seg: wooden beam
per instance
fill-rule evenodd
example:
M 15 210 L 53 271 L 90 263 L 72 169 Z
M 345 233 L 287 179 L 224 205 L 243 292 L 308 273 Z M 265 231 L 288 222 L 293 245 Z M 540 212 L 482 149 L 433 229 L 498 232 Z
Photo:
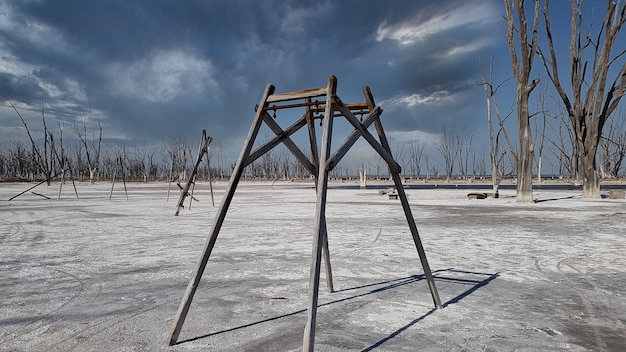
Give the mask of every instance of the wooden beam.
M 278 134 L 272 139 L 252 152 L 245 161 L 245 166 L 247 166 L 268 152 L 296 132 L 302 127 L 306 125 L 306 117 L 303 115 L 300 119 L 290 126 L 282 133 Z M 264 120 L 267 112 L 262 111 L 261 113 Z
M 358 129 L 354 129 L 352 133 L 348 136 L 339 148 L 337 148 L 336 152 L 330 157 L 326 167 L 330 172 L 337 165 L 349 150 L 356 142 L 362 135 L 361 131 Z M 378 119 L 382 111 L 378 106 L 362 123 L 364 128 L 366 129 L 377 119 Z
M 245 162 L 253 146 L 262 122 L 261 116 L 262 108 L 257 113 L 251 127 L 231 177 L 221 204 L 216 214 L 215 220 L 212 226 L 211 232 L 206 242 L 195 271 L 190 280 L 173 323 L 168 339 L 168 344 L 173 345 L 176 343 L 195 293 L 212 251 L 232 199 L 245 167 Z M 266 106 L 268 97 L 274 92 L 275 86 L 268 84 L 260 102 L 259 106 Z
M 364 86 L 363 88 L 363 92 L 366 102 L 367 107 L 370 111 L 374 111 L 373 110 L 376 105 L 373 96 L 369 87 L 370 86 Z
M 354 114 L 358 114 L 362 113 L 366 114 L 369 112 L 368 105 L 365 103 L 352 103 L 344 105 Z M 325 104 L 321 105 L 315 105 L 311 107 L 312 112 L 317 113 L 324 112 L 325 110 Z M 335 114 L 340 113 L 342 112 L 339 112 L 335 111 Z
M 352 124 L 354 128 L 358 130 L 364 138 L 378 153 L 387 163 L 392 170 L 397 173 L 401 173 L 401 168 L 399 164 L 394 160 L 390 152 L 385 149 L 382 146 L 356 118 L 345 106 L 341 100 L 337 96 L 333 96 L 334 103 L 337 107 L 344 115 L 347 121 Z
M 311 267 L 310 272 L 309 295 L 307 322 L 305 328 L 303 342 L 303 352 L 310 352 L 314 350 L 314 346 L 319 287 L 322 248 L 326 231 L 326 224 L 325 211 L 327 195 L 328 177 L 329 172 L 325 167 L 326 161 L 330 155 L 330 150 L 332 137 L 333 115 L 333 105 L 331 99 L 336 93 L 336 76 L 330 76 L 328 84 L 328 92 L 324 120 L 324 128 L 323 132 L 321 150 L 317 181 L 317 193 L 315 234 L 313 242 Z
M 414 241 L 429 288 L 435 307 L 441 309 L 442 305 L 426 255 L 415 222 L 405 191 L 400 178 L 400 171 L 395 172 L 390 164 L 389 166 L 390 172 L 399 198 L 400 198 L 404 213 Z M 390 154 L 392 153 L 380 119 L 376 119 L 374 123 L 379 139 L 384 149 Z M 369 103 L 371 103 L 370 108 L 374 108 L 375 104 L 370 91 L 369 93 L 369 87 L 365 87 L 364 92 Z
M 315 122 L 314 119 L 313 114 L 309 107 L 307 107 L 305 115 L 307 123 L 309 135 L 310 148 L 312 156 L 312 162 L 316 169 L 319 168 L 319 155 L 317 142 Z M 317 172 L 311 173 L 317 176 Z M 310 98 L 305 99 L 310 101 Z
M 317 168 L 319 168 L 319 157 L 316 133 L 315 120 L 314 122 L 313 114 L 309 106 L 307 108 L 306 115 L 309 134 L 309 139 L 313 165 Z M 324 231 L 323 252 L 322 252 L 325 263 L 327 289 L 330 293 L 334 292 L 334 285 L 332 273 L 332 267 L 331 265 L 327 234 L 326 224 L 324 224 Z M 317 190 L 317 180 L 318 174 L 314 172 L 316 180 L 316 192 Z M 304 100 L 306 101 L 310 101 L 310 97 Z
M 293 92 L 277 94 L 272 95 L 267 99 L 267 103 L 271 103 L 278 102 L 294 100 L 317 97 L 326 95 L 328 91 L 326 87 L 322 88 L 319 88 L 303 90 Z
M 177 208 L 175 212 L 175 216 L 179 215 L 180 211 L 184 206 L 184 201 L 189 194 L 193 199 L 193 191 L 190 195 L 189 190 L 191 186 L 194 182 L 199 167 L 204 157 L 204 155 L 208 153 L 208 147 L 212 141 L 212 137 L 206 137 L 206 130 L 202 130 L 200 145 L 198 149 L 197 159 L 191 174 L 186 184 L 183 188 L 177 204 Z
M 276 135 L 285 136 L 282 139 L 282 143 L 289 149 L 300 163 L 307 168 L 308 171 L 312 174 L 316 173 L 315 167 L 307 157 L 289 137 L 292 133 L 288 134 L 280 127 L 270 115 L 265 112 L 263 116 L 265 122 Z M 300 119 L 302 122 L 302 126 L 298 127 L 298 129 L 306 124 L 306 116 L 304 116 Z
M 275 111 L 284 109 L 288 109 L 302 107 L 309 107 L 312 112 L 317 113 L 323 113 L 325 110 L 325 104 L 318 101 L 310 101 L 310 97 L 304 99 L 309 99 L 309 101 L 299 103 L 280 105 L 271 105 L 264 108 L 264 110 L 269 111 Z M 367 103 L 353 103 L 349 104 L 344 104 L 349 108 L 353 114 L 358 115 L 363 115 L 369 112 Z M 342 112 L 334 110 L 334 117 L 343 116 Z M 257 104 L 254 109 L 255 113 L 258 108 Z M 323 117 L 319 116 L 314 118 L 320 119 Z
M 328 241 L 328 235 L 326 226 L 326 222 L 324 220 L 323 227 L 324 225 L 323 234 L 322 252 L 325 263 L 325 269 L 326 277 L 327 289 L 329 293 L 334 293 L 334 285 L 333 281 L 332 268 L 330 260 L 329 246 Z

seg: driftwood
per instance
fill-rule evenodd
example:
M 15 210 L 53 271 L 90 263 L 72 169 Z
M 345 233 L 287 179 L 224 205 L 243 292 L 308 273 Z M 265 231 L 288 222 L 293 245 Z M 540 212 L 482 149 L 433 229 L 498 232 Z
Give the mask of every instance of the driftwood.
M 475 193 L 470 193 L 466 196 L 468 196 L 468 199 L 483 199 L 487 198 L 487 193 L 473 192 Z

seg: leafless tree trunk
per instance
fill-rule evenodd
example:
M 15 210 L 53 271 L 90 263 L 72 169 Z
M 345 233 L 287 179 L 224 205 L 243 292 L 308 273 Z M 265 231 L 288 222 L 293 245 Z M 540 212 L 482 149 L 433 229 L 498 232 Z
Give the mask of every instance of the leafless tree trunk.
M 506 81 L 502 82 L 498 86 L 494 86 L 493 79 L 494 61 L 492 56 L 492 58 L 489 69 L 489 78 L 487 81 L 482 63 L 480 64 L 480 68 L 482 83 L 485 92 L 487 109 L 487 118 L 489 134 L 489 151 L 491 167 L 492 189 L 494 194 L 498 194 L 499 190 L 499 186 L 502 179 L 502 175 L 500 169 L 504 154 L 500 152 L 500 133 L 504 132 L 508 142 L 508 135 L 506 135 L 506 130 L 504 130 L 504 120 L 500 115 L 496 99 L 496 94 L 499 89 Z M 492 115 L 493 110 L 495 110 L 498 121 L 499 128 L 497 132 L 495 132 Z
M 31 143 L 31 153 L 32 159 L 28 162 L 32 163 L 31 171 L 34 175 L 42 173 L 47 184 L 50 185 L 50 181 L 54 172 L 54 163 L 53 152 L 50 147 L 52 141 L 49 139 L 54 137 L 48 130 L 46 125 L 44 104 L 41 101 L 41 113 L 43 125 L 43 149 L 42 151 L 35 141 L 25 120 L 16 106 L 7 95 L 6 99 L 9 104 L 14 110 L 20 119 L 26 131 Z
M 427 178 L 437 178 L 439 174 L 439 168 L 435 159 L 433 164 L 432 161 L 431 163 L 432 158 L 431 158 L 427 156 L 425 158 L 427 173 Z
M 445 167 L 446 176 L 447 182 L 451 180 L 453 174 L 455 161 L 458 156 L 458 147 L 457 149 L 458 139 L 455 135 L 454 130 L 448 130 L 445 124 L 442 128 L 442 133 L 438 136 L 440 136 L 439 140 L 436 145 L 437 150 L 439 151 L 444 161 Z
M 517 94 L 516 100 L 518 120 L 519 152 L 517 163 L 517 202 L 524 203 L 529 203 L 533 201 L 532 184 L 533 150 L 529 109 L 529 96 L 538 83 L 538 79 L 530 80 L 531 71 L 537 49 L 537 37 L 541 0 L 534 0 L 534 10 L 532 28 L 528 28 L 525 9 L 525 0 L 504 0 L 506 13 L 507 27 L 506 35 L 516 88 Z M 515 44 L 518 39 L 519 46 Z
M 626 53 L 626 49 L 613 56 L 612 51 L 622 26 L 626 21 L 626 4 L 608 0 L 606 13 L 597 35 L 593 38 L 583 25 L 582 9 L 583 1 L 577 0 L 570 0 L 572 12 L 571 17 L 571 32 L 569 52 L 571 95 L 563 85 L 557 65 L 557 57 L 552 35 L 549 11 L 549 0 L 546 0 L 543 11 L 549 56 L 540 54 L 548 75 L 564 104 L 574 131 L 581 167 L 584 198 L 600 198 L 600 182 L 596 164 L 596 156 L 603 129 L 608 119 L 617 107 L 624 94 L 626 86 L 626 61 L 616 71 L 611 68 Z M 609 75 L 617 73 L 613 82 L 609 85 Z M 582 56 L 588 48 L 593 53 L 587 57 Z
M 406 154 L 405 145 L 401 143 L 395 143 L 393 157 L 394 155 L 394 158 L 398 163 L 401 167 L 402 170 L 406 170 L 407 170 L 406 165 Z M 406 176 L 407 175 L 402 171 L 402 175 L 403 180 Z M 391 178 L 391 173 L 390 175 L 390 180 Z
M 474 130 L 470 133 L 462 133 L 454 135 L 455 141 L 454 145 L 456 157 L 460 174 L 463 179 L 467 178 L 469 174 L 469 166 L 470 156 L 473 150 L 473 144 Z
M 410 142 L 409 148 L 410 166 L 411 164 L 412 175 L 414 179 L 419 179 L 421 172 L 421 165 L 423 156 L 424 148 L 424 143 L 417 139 L 415 139 Z
M 376 171 L 376 177 L 379 181 L 382 175 L 383 174 L 381 174 L 384 169 L 384 167 L 386 164 L 386 163 L 381 157 L 377 155 L 375 158 L 374 166 Z
M 600 144 L 600 157 L 602 169 L 605 174 L 603 177 L 608 177 L 617 178 L 619 175 L 624 161 L 626 157 L 626 132 L 625 123 L 623 119 L 619 120 L 611 120 L 605 129 L 606 131 Z
M 88 124 L 87 120 L 82 120 L 82 130 L 75 126 L 74 125 L 74 130 L 80 143 L 82 144 L 87 161 L 87 165 L 89 172 L 89 183 L 92 184 L 96 181 L 94 179 L 99 171 L 100 165 L 100 158 L 102 138 L 102 127 L 99 123 L 97 135 L 93 133 L 90 139 L 88 135 Z
M 549 104 L 547 102 L 548 96 L 545 85 L 541 85 L 538 100 L 538 110 L 536 114 L 541 115 L 540 123 L 536 118 L 534 128 L 538 146 L 537 150 L 538 150 L 536 161 L 537 184 L 542 184 L 542 176 L 543 154 L 546 138 L 547 118 L 552 116 L 552 113 L 549 108 Z

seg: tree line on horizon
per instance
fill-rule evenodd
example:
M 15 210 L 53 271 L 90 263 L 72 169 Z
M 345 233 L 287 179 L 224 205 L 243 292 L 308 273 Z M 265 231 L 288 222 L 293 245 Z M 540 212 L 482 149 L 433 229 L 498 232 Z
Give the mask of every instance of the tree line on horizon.
M 568 54 L 569 60 L 559 59 L 552 34 L 549 0 L 504 0 L 507 26 L 505 36 L 508 46 L 516 97 L 514 106 L 507 112 L 498 105 L 498 90 L 510 80 L 495 83 L 493 79 L 494 58 L 486 69 L 480 62 L 481 81 L 479 85 L 484 88 L 487 108 L 488 146 L 477 146 L 473 133 L 443 126 L 437 141 L 428 149 L 420 139 L 392 142 L 393 154 L 402 168 L 405 178 L 491 178 L 496 194 L 501 179 L 514 176 L 517 180 L 517 201 L 531 202 L 533 179 L 540 181 L 548 163 L 554 176 L 565 178 L 583 185 L 583 197 L 599 198 L 600 179 L 624 177 L 623 163 L 626 156 L 626 115 L 618 108 L 626 90 L 626 49 L 617 38 L 626 19 L 626 4 L 607 0 L 607 10 L 600 26 L 591 26 L 583 21 L 583 1 L 571 0 L 571 34 Z M 196 148 L 179 135 L 155 149 L 104 144 L 102 126 L 88 126 L 86 119 L 73 126 L 69 138 L 61 125 L 53 130 L 47 127 L 43 102 L 41 108 L 41 135 L 33 136 L 19 110 L 7 96 L 7 101 L 20 119 L 29 138 L 29 142 L 13 141 L 0 145 L 0 178 L 7 180 L 52 180 L 69 177 L 92 182 L 111 179 L 119 175 L 132 180 L 152 181 L 184 179 L 191 170 Z M 279 147 L 253 163 L 246 170 L 245 177 L 271 179 L 286 179 L 309 178 L 308 171 L 284 148 Z M 386 165 L 378 156 L 367 160 L 353 161 L 354 165 L 340 165 L 330 173 L 335 178 L 356 177 L 360 172 L 379 179 L 387 174 Z M 215 162 L 200 167 L 198 177 L 229 178 L 232 164 L 221 156 L 221 147 L 211 148 L 210 157 Z M 508 118 L 515 115 L 516 140 Z

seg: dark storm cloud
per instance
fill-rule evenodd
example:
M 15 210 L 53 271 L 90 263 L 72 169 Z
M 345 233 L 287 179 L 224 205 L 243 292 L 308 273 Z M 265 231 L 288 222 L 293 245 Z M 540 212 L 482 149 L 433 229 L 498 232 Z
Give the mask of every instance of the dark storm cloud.
M 88 117 L 100 120 L 111 135 L 132 140 L 162 140 L 182 131 L 197 131 L 204 128 L 219 139 L 241 138 L 248 130 L 254 107 L 268 82 L 274 83 L 281 92 L 324 86 L 330 73 L 338 76 L 340 96 L 346 101 L 362 101 L 361 87 L 369 84 L 379 103 L 384 103 L 385 114 L 394 129 L 436 131 L 444 120 L 467 119 L 475 103 L 468 102 L 470 89 L 482 95 L 469 81 L 476 81 L 478 68 L 477 51 L 491 44 L 493 18 L 471 13 L 465 19 L 461 14 L 479 6 L 483 12 L 498 6 L 492 1 L 475 1 L 470 8 L 465 1 L 428 2 L 424 1 L 184 1 L 59 1 L 0 2 L 5 16 L 0 18 L 0 48 L 5 65 L 0 66 L 0 79 L 12 98 L 35 107 L 42 98 L 59 119 L 70 121 Z

